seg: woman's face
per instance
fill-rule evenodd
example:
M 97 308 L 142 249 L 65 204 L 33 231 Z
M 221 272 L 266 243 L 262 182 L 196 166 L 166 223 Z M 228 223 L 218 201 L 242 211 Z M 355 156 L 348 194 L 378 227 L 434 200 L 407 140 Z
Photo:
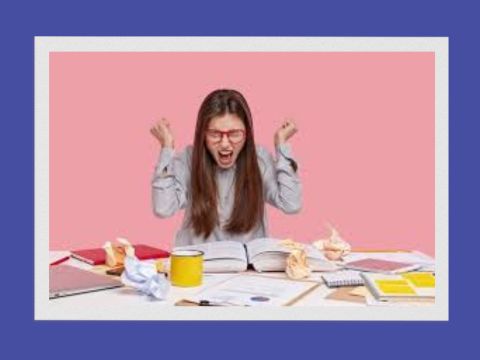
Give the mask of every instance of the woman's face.
M 215 160 L 218 166 L 225 169 L 229 168 L 234 165 L 236 160 L 246 141 L 246 130 L 243 122 L 237 115 L 228 113 L 222 116 L 218 116 L 211 119 L 208 125 L 206 133 L 206 145 L 209 151 Z

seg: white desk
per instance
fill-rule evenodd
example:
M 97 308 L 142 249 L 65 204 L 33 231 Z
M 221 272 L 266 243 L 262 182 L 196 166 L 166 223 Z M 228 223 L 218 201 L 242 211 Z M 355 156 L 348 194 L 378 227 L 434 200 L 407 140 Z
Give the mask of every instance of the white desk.
M 316 314 L 323 318 L 329 318 L 331 313 L 334 319 L 336 314 L 346 314 L 351 313 L 350 319 L 374 319 L 376 312 L 367 311 L 362 313 L 357 317 L 354 309 L 368 309 L 373 307 L 366 304 L 326 299 L 325 297 L 334 290 L 327 288 L 322 282 L 320 273 L 313 273 L 309 280 L 317 281 L 321 283 L 319 287 L 296 302 L 293 306 L 287 307 L 263 308 L 262 313 L 253 312 L 235 307 L 203 307 L 173 306 L 176 302 L 186 297 L 197 293 L 206 287 L 222 281 L 236 274 L 205 274 L 202 286 L 190 288 L 171 287 L 166 301 L 154 300 L 130 288 L 125 287 L 71 296 L 49 300 L 47 306 L 45 318 L 56 319 L 114 320 L 119 319 L 127 320 L 150 319 L 154 320 L 165 319 L 189 319 L 199 317 L 207 320 L 224 319 L 225 312 L 234 319 L 239 315 L 242 319 L 262 319 L 263 315 L 268 319 L 274 314 L 281 314 L 281 318 L 303 319 L 301 309 L 310 309 L 315 308 Z M 71 258 L 64 263 L 86 269 L 92 269 L 93 267 L 75 259 Z M 264 273 L 265 275 L 275 277 L 285 277 L 285 273 Z M 426 304 L 404 304 L 410 308 L 415 307 L 424 308 Z M 248 315 L 241 317 L 242 312 Z M 286 311 L 282 309 L 291 309 Z

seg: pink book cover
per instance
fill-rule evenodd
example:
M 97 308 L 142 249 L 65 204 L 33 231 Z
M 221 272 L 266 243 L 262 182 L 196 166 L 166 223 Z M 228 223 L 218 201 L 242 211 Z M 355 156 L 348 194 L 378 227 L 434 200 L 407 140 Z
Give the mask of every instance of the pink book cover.
M 417 264 L 399 262 L 377 259 L 368 258 L 360 260 L 354 261 L 345 264 L 345 267 L 351 269 L 361 271 L 375 272 L 388 273 L 398 273 L 402 272 L 411 271 L 419 268 L 421 266 Z

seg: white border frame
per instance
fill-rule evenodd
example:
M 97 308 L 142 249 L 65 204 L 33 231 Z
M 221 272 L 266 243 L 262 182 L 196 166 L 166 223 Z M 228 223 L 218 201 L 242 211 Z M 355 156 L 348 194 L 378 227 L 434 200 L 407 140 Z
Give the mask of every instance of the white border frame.
M 35 320 L 53 319 L 116 320 L 448 320 L 448 275 L 449 209 L 448 184 L 448 38 L 443 37 L 255 37 L 35 37 L 35 267 Z M 397 306 L 393 307 L 293 307 L 271 308 L 247 308 L 169 307 L 159 306 L 155 312 L 138 309 L 114 309 L 108 314 L 95 314 L 95 309 L 81 307 L 71 314 L 55 314 L 51 307 L 48 294 L 49 222 L 49 52 L 73 52 L 274 52 L 435 52 L 435 243 L 436 265 L 436 303 L 430 306 L 412 307 Z

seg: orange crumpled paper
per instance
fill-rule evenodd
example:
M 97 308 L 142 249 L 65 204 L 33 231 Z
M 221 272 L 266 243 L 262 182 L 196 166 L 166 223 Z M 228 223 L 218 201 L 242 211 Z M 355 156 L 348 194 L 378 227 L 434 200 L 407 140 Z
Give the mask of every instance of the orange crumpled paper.
M 285 271 L 287 276 L 291 279 L 301 279 L 310 276 L 311 270 L 307 262 L 306 251 L 305 253 L 304 245 L 296 242 L 290 239 L 285 239 L 280 243 L 285 247 L 291 251 L 286 261 L 286 267 Z
M 124 262 L 126 256 L 134 256 L 135 252 L 134 248 L 127 239 L 123 238 L 117 238 L 117 242 L 121 245 L 113 244 L 109 241 L 106 242 L 103 247 L 105 251 L 106 255 L 106 265 L 110 267 L 114 267 L 123 266 Z
M 323 239 L 315 241 L 311 244 L 319 250 L 323 251 L 327 259 L 333 261 L 340 260 L 351 251 L 351 247 L 349 243 L 342 239 L 339 234 L 338 231 L 331 226 L 329 226 L 331 231 L 330 237 L 326 239 Z

